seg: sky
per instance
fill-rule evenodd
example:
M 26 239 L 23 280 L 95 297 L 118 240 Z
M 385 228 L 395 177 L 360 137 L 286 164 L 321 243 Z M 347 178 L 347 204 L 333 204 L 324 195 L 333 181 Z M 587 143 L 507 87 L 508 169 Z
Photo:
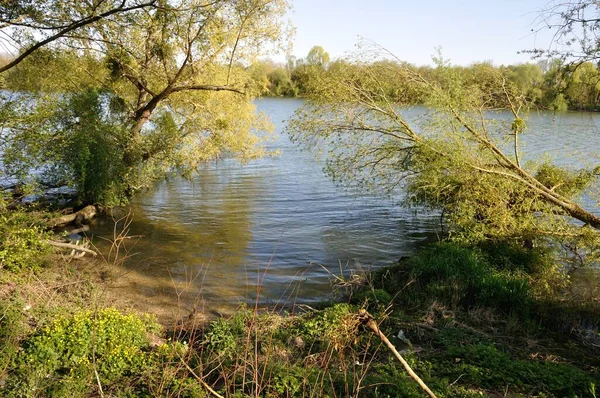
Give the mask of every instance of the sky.
M 437 48 L 441 47 L 442 55 L 454 65 L 466 65 L 480 61 L 492 61 L 496 65 L 529 62 L 530 56 L 526 54 L 516 54 L 521 50 L 539 47 L 548 48 L 551 41 L 551 33 L 546 29 L 537 32 L 536 17 L 539 21 L 540 11 L 548 7 L 549 0 L 353 0 L 292 0 L 293 10 L 287 15 L 296 29 L 292 54 L 299 58 L 306 56 L 312 46 L 320 45 L 335 59 L 355 50 L 355 46 L 361 38 L 377 43 L 392 52 L 400 59 L 419 65 L 430 65 Z M 281 54 L 276 60 L 282 61 L 286 58 Z

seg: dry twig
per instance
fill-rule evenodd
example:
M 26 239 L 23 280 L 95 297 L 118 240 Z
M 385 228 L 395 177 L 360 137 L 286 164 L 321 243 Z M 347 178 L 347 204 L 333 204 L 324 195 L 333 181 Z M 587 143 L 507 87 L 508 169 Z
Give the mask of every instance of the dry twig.
M 411 378 L 413 378 L 426 393 L 432 398 L 437 398 L 436 396 L 422 380 L 412 369 L 406 361 L 396 349 L 395 347 L 381 331 L 371 314 L 362 308 L 359 313 L 359 318 L 360 322 L 378 336 L 393 353 L 395 356 L 401 363 Z

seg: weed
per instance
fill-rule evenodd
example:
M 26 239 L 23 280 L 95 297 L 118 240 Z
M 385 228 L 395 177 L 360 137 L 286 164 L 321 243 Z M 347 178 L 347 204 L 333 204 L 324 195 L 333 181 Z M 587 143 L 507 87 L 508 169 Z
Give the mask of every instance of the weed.
M 33 215 L 18 211 L 13 211 L 0 215 L 0 269 L 4 269 L 16 273 L 27 270 L 36 270 L 46 263 L 47 255 L 50 251 L 50 247 L 44 242 L 49 236 L 42 226 L 41 221 Z
M 69 391 L 76 391 L 83 396 L 93 386 L 97 385 L 113 384 L 137 373 L 147 364 L 149 359 L 146 350 L 149 346 L 149 334 L 157 332 L 160 328 L 150 317 L 141 318 L 134 315 L 124 315 L 113 309 L 104 309 L 96 312 L 88 311 L 79 312 L 72 316 L 62 317 L 41 329 L 23 343 L 23 352 L 16 364 L 16 369 L 8 383 L 15 395 L 41 393 L 45 395 L 58 396 L 64 395 Z

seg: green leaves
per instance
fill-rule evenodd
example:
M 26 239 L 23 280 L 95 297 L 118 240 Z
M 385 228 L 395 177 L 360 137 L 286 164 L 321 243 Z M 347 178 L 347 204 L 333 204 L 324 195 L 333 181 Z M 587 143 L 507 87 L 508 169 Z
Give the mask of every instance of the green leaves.
M 568 241 L 572 239 L 589 242 L 589 232 L 579 227 L 576 222 L 581 221 L 599 229 L 600 220 L 592 211 L 581 209 L 575 202 L 578 196 L 596 182 L 594 169 L 570 170 L 558 166 L 521 164 L 519 136 L 526 132 L 527 125 L 521 111 L 528 108 L 540 81 L 535 67 L 497 68 L 488 63 L 476 64 L 468 68 L 452 67 L 441 62 L 436 69 L 418 68 L 395 61 L 381 61 L 367 53 L 366 58 L 360 55 L 326 73 L 304 107 L 297 112 L 288 129 L 294 139 L 326 155 L 327 171 L 335 181 L 352 188 L 386 194 L 396 191 L 404 194 L 404 203 L 441 210 L 451 239 L 473 243 L 485 241 L 506 241 L 529 245 Z M 501 109 L 512 112 L 511 120 L 496 113 Z M 428 108 L 409 108 L 414 101 L 423 102 Z
M 42 220 L 36 220 L 34 216 L 17 211 L 7 212 L 2 210 L 4 203 L 2 198 L 0 198 L 0 273 L 3 269 L 14 273 L 25 272 L 38 269 L 45 263 L 46 257 L 50 252 L 50 247 L 43 241 L 49 236 L 42 224 Z
M 18 361 L 16 375 L 27 376 L 27 380 L 21 379 L 27 383 L 29 392 L 35 391 L 53 394 L 65 394 L 71 389 L 80 390 L 82 395 L 87 395 L 97 376 L 103 384 L 109 384 L 140 371 L 150 360 L 150 355 L 144 351 L 149 347 L 149 333 L 157 332 L 160 328 L 151 317 L 141 318 L 134 315 L 124 315 L 113 308 L 96 311 L 83 311 L 68 317 L 61 317 L 28 339 L 24 345 L 24 350 Z
M 242 93 L 248 88 L 253 92 L 252 73 L 245 67 L 265 50 L 264 43 L 278 43 L 283 29 L 279 21 L 288 7 L 286 0 L 221 1 L 209 3 L 198 0 L 183 0 L 176 5 L 161 0 L 158 8 L 146 3 L 134 3 L 129 11 L 112 13 L 110 18 L 100 18 L 71 34 L 56 40 L 51 50 L 37 50 L 10 73 L 6 80 L 9 88 L 28 92 L 19 107 L 3 102 L 6 112 L 0 110 L 0 126 L 7 128 L 5 140 L 0 145 L 4 167 L 21 180 L 31 179 L 31 170 L 45 171 L 43 178 L 57 180 L 63 179 L 76 188 L 80 203 L 122 204 L 135 192 L 172 171 L 189 177 L 201 163 L 223 156 L 234 156 L 244 161 L 262 154 L 258 137 L 252 131 L 269 130 L 268 122 L 255 113 L 250 101 L 252 93 Z M 119 6 L 120 2 L 107 2 L 71 5 L 72 11 L 62 2 L 47 2 L 56 8 L 42 10 L 41 15 L 69 21 Z M 32 29 L 20 26 L 13 28 L 26 32 Z

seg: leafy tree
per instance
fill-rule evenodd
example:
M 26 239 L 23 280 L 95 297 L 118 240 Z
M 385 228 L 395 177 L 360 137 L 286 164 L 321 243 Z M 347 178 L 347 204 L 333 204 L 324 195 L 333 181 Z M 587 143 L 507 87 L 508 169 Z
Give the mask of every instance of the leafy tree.
M 0 30 L 10 30 L 8 37 L 9 44 L 20 50 L 18 56 L 0 67 L 0 74 L 14 67 L 41 48 L 75 33 L 97 22 L 117 14 L 122 14 L 141 9 L 158 6 L 159 0 L 136 1 L 118 0 L 73 3 L 69 1 L 59 0 L 13 0 L 0 2 Z
M 564 96 L 564 92 L 567 84 L 567 75 L 561 61 L 556 58 L 550 65 L 544 77 L 543 88 L 543 92 L 541 101 L 541 105 L 553 111 L 566 111 L 568 108 L 568 103 Z
M 278 21 L 288 6 L 284 0 L 220 0 L 208 3 L 198 0 L 158 1 L 155 6 L 112 15 L 89 24 L 85 28 L 56 40 L 50 55 L 59 63 L 68 61 L 73 67 L 58 73 L 53 69 L 45 70 L 46 64 L 32 56 L 22 63 L 22 74 L 35 74 L 34 80 L 46 82 L 38 91 L 29 91 L 5 103 L 5 117 L 0 120 L 10 133 L 5 142 L 3 161 L 10 173 L 23 176 L 32 167 L 51 171 L 79 188 L 81 201 L 119 202 L 172 169 L 189 176 L 201 162 L 232 153 L 244 160 L 259 155 L 258 138 L 250 131 L 265 128 L 264 120 L 256 116 L 249 100 L 258 90 L 252 75 L 244 65 L 256 59 L 265 42 L 278 42 L 283 29 Z M 99 158 L 86 157 L 86 153 L 100 151 L 107 154 Z M 95 64 L 95 69 L 90 76 L 85 64 Z
M 575 66 L 568 67 L 565 72 L 568 77 L 566 88 L 564 93 L 571 106 L 571 109 L 584 110 L 593 110 L 598 102 L 598 97 L 600 93 L 600 74 L 596 67 L 590 62 L 586 62 Z
M 270 94 L 276 96 L 284 96 L 295 97 L 298 92 L 297 88 L 293 82 L 292 82 L 290 73 L 286 69 L 282 68 L 277 68 L 270 72 L 268 76 L 270 83 Z
M 256 86 L 255 91 L 260 95 L 268 94 L 269 92 L 270 81 L 268 76 L 271 72 L 273 68 L 270 62 L 264 61 L 259 61 L 252 64 L 249 69 L 249 72 Z
M 330 59 L 329 54 L 325 51 L 323 47 L 319 46 L 313 46 L 309 52 L 307 56 L 306 61 L 309 65 L 313 66 L 317 66 L 325 68 L 328 64 Z
M 539 103 L 543 94 L 542 87 L 544 76 L 539 65 L 535 64 L 527 63 L 526 64 L 512 65 L 505 68 L 504 73 L 509 81 L 515 85 L 517 89 L 525 95 L 528 103 Z
M 319 76 L 323 74 L 329 62 L 329 54 L 320 46 L 313 46 L 309 52 L 305 60 L 296 60 L 296 65 L 291 74 L 291 79 L 300 95 L 304 95 L 319 88 L 315 87 L 318 86 Z
M 600 217 L 579 205 L 574 199 L 596 180 L 600 167 L 578 170 L 569 170 L 544 162 L 524 162 L 520 152 L 519 137 L 526 132 L 526 123 L 520 110 L 525 108 L 525 97 L 517 85 L 506 78 L 499 69 L 483 65 L 475 69 L 475 75 L 441 64 L 431 73 L 436 79 L 426 79 L 412 68 L 380 62 L 363 63 L 355 61 L 352 67 L 339 68 L 336 76 L 326 76 L 322 81 L 321 87 L 310 96 L 310 100 L 296 115 L 289 128 L 293 137 L 309 145 L 316 146 L 328 152 L 327 169 L 334 179 L 358 187 L 387 193 L 401 186 L 408 191 L 407 202 L 422 204 L 442 210 L 453 238 L 471 242 L 486 240 L 506 240 L 529 245 L 534 241 L 545 244 L 548 239 L 572 239 L 589 243 L 592 248 L 597 248 Z M 430 111 L 420 117 L 410 118 L 403 110 L 412 102 L 401 96 L 390 96 L 385 86 L 391 69 L 412 91 L 421 93 Z M 488 119 L 488 112 L 501 106 L 512 112 L 513 120 Z

